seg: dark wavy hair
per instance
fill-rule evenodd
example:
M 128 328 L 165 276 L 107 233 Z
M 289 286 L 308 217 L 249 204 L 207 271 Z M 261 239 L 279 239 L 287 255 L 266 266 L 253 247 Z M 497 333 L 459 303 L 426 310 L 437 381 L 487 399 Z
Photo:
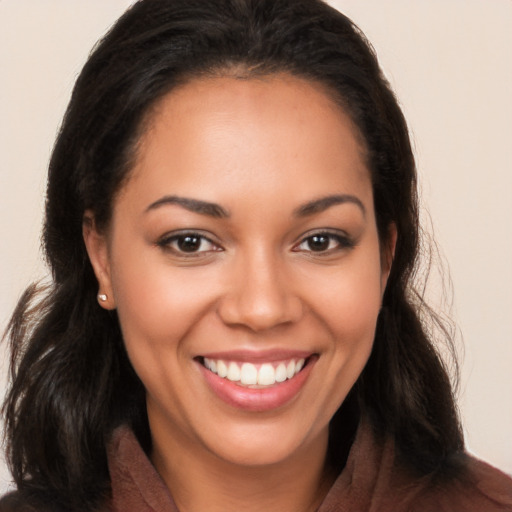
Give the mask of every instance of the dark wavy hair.
M 77 81 L 54 148 L 49 167 L 43 247 L 53 278 L 46 288 L 31 286 L 20 300 L 6 332 L 11 344 L 11 385 L 3 409 L 5 419 L 9 465 L 20 493 L 30 499 L 46 500 L 67 510 L 93 509 L 108 495 L 109 481 L 105 447 L 114 428 L 121 423 L 130 424 L 145 447 L 150 443 L 143 386 L 126 357 L 116 313 L 99 308 L 96 297 L 98 286 L 81 237 L 84 212 L 91 209 L 100 228 L 108 227 L 115 195 L 129 177 L 145 122 L 157 102 L 177 85 L 199 77 L 218 76 L 254 77 L 283 72 L 323 85 L 350 116 L 362 136 L 373 187 L 378 232 L 382 243 L 388 239 L 390 224 L 395 223 L 398 235 L 395 255 L 378 322 L 372 355 L 354 388 L 331 422 L 329 456 L 342 467 L 359 416 L 368 417 L 377 435 L 393 437 L 402 462 L 419 475 L 440 472 L 464 446 L 449 376 L 434 346 L 431 325 L 438 321 L 413 286 L 420 246 L 416 172 L 407 126 L 395 97 L 381 71 L 372 48 L 358 28 L 342 14 L 318 0 L 141 0 L 133 5 L 94 48 Z

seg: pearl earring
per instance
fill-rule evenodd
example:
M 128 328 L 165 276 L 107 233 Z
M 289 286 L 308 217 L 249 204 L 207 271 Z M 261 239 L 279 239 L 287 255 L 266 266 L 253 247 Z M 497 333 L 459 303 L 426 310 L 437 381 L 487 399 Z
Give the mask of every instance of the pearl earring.
M 106 294 L 99 294 L 97 295 L 98 301 L 102 302 L 106 302 L 108 297 L 107 296 Z

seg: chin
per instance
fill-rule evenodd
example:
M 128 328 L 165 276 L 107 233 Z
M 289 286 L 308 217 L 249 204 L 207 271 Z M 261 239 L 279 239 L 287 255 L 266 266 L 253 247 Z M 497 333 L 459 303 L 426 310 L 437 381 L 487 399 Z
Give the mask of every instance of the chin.
M 304 454 L 312 449 L 326 450 L 328 435 L 328 424 L 319 432 L 313 433 L 306 430 L 295 430 L 288 425 L 276 425 L 280 421 L 271 420 L 262 425 L 240 425 L 229 428 L 223 427 L 219 433 L 211 432 L 212 436 L 204 440 L 211 452 L 219 458 L 231 464 L 248 467 L 276 465 L 296 457 L 302 459 Z M 300 422 L 295 418 L 295 426 Z

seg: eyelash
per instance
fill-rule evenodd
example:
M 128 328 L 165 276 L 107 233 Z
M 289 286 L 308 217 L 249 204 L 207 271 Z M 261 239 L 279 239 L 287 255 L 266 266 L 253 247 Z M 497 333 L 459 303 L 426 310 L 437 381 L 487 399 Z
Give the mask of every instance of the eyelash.
M 224 249 L 204 235 L 200 233 L 192 231 L 187 231 L 164 236 L 156 243 L 159 247 L 183 258 L 197 258 L 209 253 L 222 251 Z M 332 232 L 324 230 L 312 233 L 307 236 L 302 238 L 299 243 L 292 248 L 292 252 L 306 252 L 316 256 L 326 256 L 345 249 L 350 249 L 355 246 L 355 242 L 349 237 L 338 232 Z M 186 244 L 188 238 L 191 242 L 195 241 L 200 244 L 195 249 L 190 251 L 184 250 L 183 246 L 179 247 L 180 243 Z M 312 243 L 320 243 L 320 250 L 316 250 L 310 246 L 307 248 L 300 248 L 305 244 L 310 244 Z M 208 249 L 198 250 L 205 244 L 210 244 Z M 323 249 L 321 245 L 327 243 L 327 247 Z
M 158 246 L 164 250 L 171 252 L 183 258 L 191 258 L 204 256 L 205 253 L 217 252 L 223 250 L 220 246 L 204 235 L 200 233 L 191 231 L 187 231 L 164 236 L 157 243 Z M 206 250 L 199 250 L 187 251 L 179 247 L 180 242 L 186 243 L 186 238 L 191 239 L 195 239 L 199 240 L 199 248 L 206 243 L 212 247 Z
M 296 252 L 300 252 L 304 251 L 316 256 L 326 256 L 345 249 L 350 249 L 355 246 L 355 242 L 348 236 L 340 233 L 323 230 L 312 233 L 302 238 L 298 244 L 296 244 L 292 250 Z M 327 239 L 328 244 L 327 249 L 315 250 L 310 247 L 305 249 L 301 249 L 301 246 L 313 242 L 315 238 L 320 239 Z

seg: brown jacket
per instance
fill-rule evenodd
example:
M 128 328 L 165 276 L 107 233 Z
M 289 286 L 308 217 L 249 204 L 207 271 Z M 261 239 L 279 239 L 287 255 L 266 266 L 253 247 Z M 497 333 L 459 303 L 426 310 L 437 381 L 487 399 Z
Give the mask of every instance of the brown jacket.
M 363 425 L 358 432 L 346 465 L 317 512 L 485 512 L 512 511 L 512 480 L 496 469 L 467 455 L 467 470 L 463 476 L 448 482 L 427 477 L 414 479 L 396 463 L 392 441 L 378 445 L 369 427 Z M 131 430 L 123 426 L 115 432 L 108 454 L 112 486 L 112 500 L 106 505 L 105 512 L 179 512 L 166 486 L 140 446 Z M 15 493 L 0 502 L 0 512 L 52 512 L 51 505 L 44 509 L 34 509 L 21 504 Z

